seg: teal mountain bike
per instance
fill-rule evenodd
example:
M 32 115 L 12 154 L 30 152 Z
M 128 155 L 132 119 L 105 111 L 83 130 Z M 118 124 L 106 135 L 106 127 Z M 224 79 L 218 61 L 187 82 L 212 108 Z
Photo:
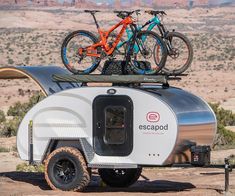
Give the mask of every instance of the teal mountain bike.
M 187 70 L 190 66 L 192 62 L 193 58 L 193 49 L 191 44 L 189 40 L 186 36 L 181 33 L 173 31 L 171 32 L 167 31 L 163 24 L 162 25 L 161 18 L 167 14 L 163 11 L 158 11 L 150 10 L 144 12 L 147 13 L 154 16 L 153 17 L 143 25 L 138 25 L 137 28 L 138 30 L 142 30 L 146 28 L 147 26 L 147 31 L 154 31 L 157 27 L 160 34 L 167 48 L 167 51 L 168 57 L 164 67 L 163 66 L 162 72 L 166 74 L 173 75 L 177 75 L 181 74 Z M 116 54 L 123 55 L 125 54 L 126 49 L 126 45 L 133 35 L 132 31 L 128 28 L 126 29 L 127 39 L 125 40 L 121 40 L 116 47 Z M 138 46 L 135 45 L 134 48 L 135 53 L 138 53 Z M 161 53 L 156 52 L 156 56 L 157 55 Z M 158 57 L 154 58 L 158 60 Z M 156 64 L 158 63 L 157 61 Z

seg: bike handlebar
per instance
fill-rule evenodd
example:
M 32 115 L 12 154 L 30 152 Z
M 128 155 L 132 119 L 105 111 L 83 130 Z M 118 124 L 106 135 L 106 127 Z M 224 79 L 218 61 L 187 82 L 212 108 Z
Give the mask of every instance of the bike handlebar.
M 147 13 L 151 15 L 155 15 L 155 16 L 159 14 L 164 15 L 168 15 L 164 12 L 166 11 L 160 11 L 152 10 L 148 10 L 144 12 Z

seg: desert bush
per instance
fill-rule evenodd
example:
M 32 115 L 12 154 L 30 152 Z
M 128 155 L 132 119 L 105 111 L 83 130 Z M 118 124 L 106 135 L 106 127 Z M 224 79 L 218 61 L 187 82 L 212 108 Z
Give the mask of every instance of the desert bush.
M 14 145 L 11 150 L 11 151 L 15 152 L 19 152 L 17 151 L 17 147 L 18 146 Z
M 14 62 L 14 60 L 12 59 L 8 59 L 8 64 L 13 64 Z
M 16 116 L 21 117 L 23 118 L 26 113 L 38 102 L 44 98 L 44 95 L 41 93 L 37 93 L 33 95 L 29 100 L 29 102 L 25 103 L 16 102 L 12 107 L 11 105 L 8 111 L 7 110 L 7 115 L 10 116 Z
M 10 149 L 4 147 L 0 147 L 0 153 L 3 152 L 10 152 Z
M 6 118 L 4 113 L 1 109 L 0 112 L 0 124 L 4 123 L 6 120 Z
M 29 102 L 25 103 L 16 102 L 12 107 L 11 105 L 8 111 L 7 110 L 7 115 L 10 116 L 14 117 L 13 118 L 8 120 L 3 123 L 3 127 L 1 131 L 0 132 L 0 136 L 7 137 L 15 136 L 17 132 L 18 127 L 20 123 L 25 115 L 36 103 L 44 98 L 44 94 L 43 96 L 42 93 L 35 93 L 29 100 Z
M 223 109 L 224 108 L 219 107 L 219 104 L 217 103 L 214 104 L 210 103 L 210 105 L 214 112 L 216 116 L 217 120 L 217 131 L 216 138 L 213 145 L 213 148 L 217 149 L 225 146 L 229 146 L 234 147 L 235 145 L 235 133 L 225 128 L 225 126 L 234 126 L 235 124 L 235 114 L 232 113 L 232 111 Z
M 219 124 L 221 124 L 225 126 L 235 126 L 235 115 L 231 110 L 227 110 L 221 107 L 220 108 L 218 103 L 210 103 L 210 105 L 214 112 L 216 116 L 218 123 Z
M 232 154 L 228 157 L 229 159 L 230 164 L 235 165 L 235 155 L 233 154 Z
M 25 105 L 26 104 L 21 104 L 20 102 L 16 102 L 13 106 L 10 106 L 9 110 L 8 108 L 7 115 L 10 116 L 22 116 L 24 115 L 26 110 Z
M 213 144 L 213 148 L 216 149 L 233 148 L 235 145 L 235 133 L 225 128 L 223 125 L 219 124 L 218 124 L 216 137 Z
M 0 133 L 0 136 L 7 137 L 16 136 L 17 130 L 20 123 L 22 119 L 23 118 L 16 117 L 12 118 L 14 119 L 8 120 L 5 122 L 3 127 Z
M 21 163 L 23 164 L 18 164 L 16 167 L 16 171 L 32 172 L 44 172 L 44 166 L 42 164 L 36 165 L 30 165 L 27 163 Z

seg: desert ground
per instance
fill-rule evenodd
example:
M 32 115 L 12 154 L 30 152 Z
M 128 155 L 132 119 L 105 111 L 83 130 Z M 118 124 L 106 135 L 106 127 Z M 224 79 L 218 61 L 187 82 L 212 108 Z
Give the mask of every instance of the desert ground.
M 189 91 L 201 97 L 209 102 L 218 102 L 225 108 L 235 112 L 235 29 L 234 21 L 235 19 L 235 7 L 216 7 L 212 8 L 195 8 L 191 10 L 181 9 L 168 9 L 164 22 L 170 30 L 174 29 L 187 35 L 193 44 L 194 54 L 194 59 L 190 69 L 187 72 L 188 76 L 184 77 L 179 81 L 170 81 L 170 85 L 176 86 Z M 96 33 L 95 26 L 91 16 L 75 8 L 63 8 L 59 7 L 47 8 L 9 8 L 0 8 L 0 66 L 31 65 L 29 66 L 39 65 L 46 66 L 51 64 L 63 67 L 60 56 L 60 48 L 64 38 L 70 32 L 80 29 L 88 29 Z M 115 189 L 101 186 L 100 180 L 95 171 L 91 183 L 84 194 L 95 195 L 108 195 L 112 194 L 123 195 L 148 195 L 152 194 L 157 195 L 220 195 L 224 194 L 224 169 L 188 168 L 155 168 L 153 169 L 145 169 L 138 182 L 128 189 Z M 45 181 L 42 174 L 38 173 L 32 173 L 16 172 L 16 165 L 23 162 L 18 157 L 16 152 L 0 153 L 0 195 L 79 195 L 76 193 L 64 193 L 50 190 Z M 33 82 L 27 79 L 19 80 L 0 80 L 0 109 L 6 112 L 9 107 L 16 101 L 26 102 L 31 95 L 36 91 L 40 90 Z M 98 13 L 97 16 L 101 26 L 105 29 L 116 23 L 119 19 L 110 11 L 104 10 L 105 13 Z M 221 163 L 225 157 L 235 153 L 233 148 L 229 150 L 217 151 L 212 151 L 212 161 L 216 163 Z M 15 148 L 15 137 L 8 139 L 0 138 L 0 145 L 9 148 Z M 230 191 L 228 195 L 235 195 L 235 170 L 230 175 Z M 138 22 L 142 23 L 151 17 L 145 14 Z
M 22 172 L 15 171 L 16 164 L 23 163 L 15 154 L 9 153 L 0 153 L 0 158 L 1 162 L 0 167 L 0 195 L 8 196 L 13 195 L 21 196 L 22 195 L 63 195 L 67 196 L 72 195 L 109 195 L 113 194 L 118 195 L 168 195 L 172 196 L 179 195 L 188 195 L 197 196 L 206 195 L 211 196 L 224 195 L 224 169 L 206 168 L 154 168 L 144 169 L 140 178 L 135 184 L 127 188 L 114 188 L 106 187 L 101 181 L 95 169 L 92 173 L 92 179 L 88 187 L 81 193 L 66 192 L 56 191 L 52 191 L 47 184 L 42 173 Z M 229 196 L 235 196 L 235 172 L 233 171 L 230 175 L 230 187 L 229 192 L 225 193 Z M 221 161 L 224 153 L 214 151 L 211 158 L 215 161 Z M 227 154 L 232 153 L 227 151 Z
M 235 83 L 234 75 L 235 71 L 234 57 L 235 55 L 235 28 L 234 24 L 235 14 L 235 7 L 218 7 L 214 8 L 195 8 L 191 10 L 181 9 L 170 9 L 166 11 L 167 15 L 163 21 L 170 31 L 174 29 L 187 35 L 193 45 L 194 53 L 194 58 L 191 67 L 187 72 L 189 76 L 183 77 L 181 81 L 170 81 L 171 85 L 178 86 L 198 95 L 210 102 L 218 102 L 235 111 L 234 105 Z M 96 33 L 96 29 L 92 17 L 88 14 L 74 8 L 23 8 L 21 9 L 0 9 L 0 66 L 32 65 L 52 65 L 63 66 L 60 55 L 60 50 L 63 40 L 68 33 L 80 29 L 88 29 Z M 26 80 L 6 81 L 0 81 L 1 98 L 0 96 L 0 109 L 5 108 L 18 100 L 19 95 L 22 101 L 26 101 L 30 95 L 29 90 L 38 90 L 32 82 Z M 106 30 L 112 25 L 116 24 L 119 18 L 113 13 L 104 9 L 104 13 L 100 13 L 96 14 L 101 27 Z M 139 16 L 139 23 L 142 24 L 151 17 L 145 13 L 141 18 Z M 18 95 L 21 88 L 25 93 Z

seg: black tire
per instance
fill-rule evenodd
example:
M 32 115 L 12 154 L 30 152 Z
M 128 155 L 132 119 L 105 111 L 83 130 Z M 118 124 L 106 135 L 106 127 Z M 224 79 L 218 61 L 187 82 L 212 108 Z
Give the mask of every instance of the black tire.
M 171 40 L 173 51 L 172 49 L 172 54 L 170 51 L 168 46 L 168 58 L 166 63 L 163 69 L 162 70 L 164 73 L 169 74 L 177 75 L 181 74 L 187 70 L 190 66 L 192 62 L 193 58 L 193 49 L 191 44 L 188 38 L 184 35 L 178 32 L 169 32 L 166 37 L 165 40 L 166 44 Z M 181 45 L 177 46 L 177 38 L 179 43 L 180 41 L 181 43 Z M 174 45 L 174 40 L 176 40 L 176 44 Z
M 140 50 L 137 54 L 133 53 L 134 59 L 133 57 L 130 64 L 134 67 L 133 71 L 138 74 L 144 74 L 149 75 L 156 74 L 161 71 L 165 64 L 167 59 L 167 49 L 165 44 L 161 37 L 156 33 L 151 31 L 140 31 L 137 36 L 136 45 L 138 44 L 139 48 L 140 48 L 139 44 L 138 43 L 138 42 L 143 44 L 146 49 L 146 55 L 140 52 Z M 152 37 L 154 39 L 148 43 L 147 41 L 148 37 Z M 143 59 L 137 59 L 138 56 L 143 57 Z M 140 40 L 145 39 L 144 43 Z
M 120 41 L 124 43 L 122 47 L 118 49 L 116 48 L 115 47 L 113 54 L 112 52 L 112 57 L 116 58 L 115 59 L 115 60 L 119 60 L 119 61 L 124 59 L 126 51 L 126 45 L 125 40 L 122 36 L 120 40 Z M 119 36 L 116 33 L 112 32 L 108 37 L 108 41 L 107 39 L 108 44 L 112 45 L 112 44 L 116 39 Z M 105 66 L 105 62 L 104 65 L 99 65 L 97 69 L 102 73 L 100 74 L 105 74 L 104 68 L 105 69 L 106 69 Z M 115 71 L 114 70 L 113 74 L 117 74 L 117 72 Z M 119 68 L 115 69 L 114 67 L 113 65 L 113 67 L 116 71 Z M 109 75 L 111 74 L 106 74 Z
M 132 169 L 99 169 L 98 171 L 100 176 L 104 183 L 111 187 L 127 187 L 131 185 L 136 182 L 141 174 L 142 170 L 142 168 L 136 168 Z
M 48 184 L 52 189 L 57 190 L 57 189 L 65 191 L 81 191 L 87 186 L 90 181 L 90 175 L 85 161 L 80 151 L 75 148 L 71 147 L 62 147 L 57 149 L 50 154 L 45 161 L 45 178 Z
M 125 61 L 115 60 L 109 60 L 105 61 L 101 74 L 104 75 L 121 75 L 125 74 Z
M 78 54 L 78 49 L 86 47 L 98 42 L 98 40 L 96 36 L 92 33 L 88 31 L 83 30 L 79 30 L 69 34 L 64 40 L 61 49 L 61 55 L 62 61 L 66 68 L 74 74 L 88 74 L 92 72 L 96 69 L 100 62 L 100 59 L 96 57 L 85 56 L 79 63 L 79 59 L 80 57 Z M 70 43 L 72 45 L 71 52 L 71 58 L 68 54 L 69 47 Z M 87 62 L 85 65 L 84 61 L 85 59 L 87 60 L 91 59 L 91 62 Z M 82 41 L 77 41 L 75 40 L 82 37 Z M 99 53 L 101 48 L 97 48 L 97 53 Z M 84 39 L 88 39 L 85 42 Z M 74 53 L 76 54 L 72 55 Z M 82 46 L 80 45 L 83 44 Z

